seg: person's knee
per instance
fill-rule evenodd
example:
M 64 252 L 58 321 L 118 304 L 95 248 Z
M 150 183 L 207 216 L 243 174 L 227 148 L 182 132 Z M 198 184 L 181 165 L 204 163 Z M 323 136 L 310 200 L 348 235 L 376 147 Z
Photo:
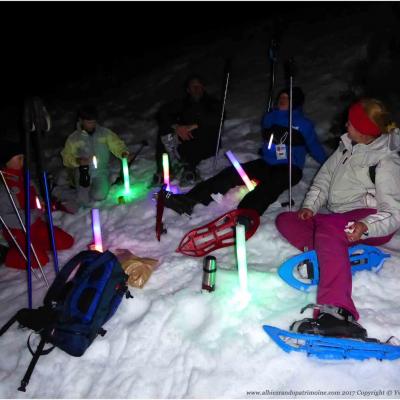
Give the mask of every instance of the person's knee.
M 106 193 L 106 191 L 96 190 L 98 191 L 93 191 L 91 194 L 91 199 L 94 201 L 100 201 L 105 200 L 108 194 L 108 190 Z
M 275 221 L 275 225 L 279 232 L 286 227 L 290 226 L 292 222 L 296 217 L 297 219 L 297 212 L 286 211 L 281 213 L 276 217 Z
M 63 230 L 57 227 L 55 227 L 55 236 L 56 248 L 59 250 L 64 250 L 68 249 L 72 247 L 74 243 L 74 238 L 69 234 Z
M 97 201 L 101 201 L 105 199 L 106 199 L 110 189 L 110 185 L 108 179 L 109 178 L 104 178 L 100 179 L 94 179 L 91 186 L 90 191 L 90 196 L 92 200 Z

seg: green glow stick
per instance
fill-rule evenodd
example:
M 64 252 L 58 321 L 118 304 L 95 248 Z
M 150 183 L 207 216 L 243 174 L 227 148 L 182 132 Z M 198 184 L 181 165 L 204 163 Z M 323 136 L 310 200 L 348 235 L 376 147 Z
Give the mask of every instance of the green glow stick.
M 241 295 L 245 297 L 249 296 L 248 295 L 247 282 L 247 266 L 246 251 L 245 226 L 240 224 L 236 225 L 236 251 L 238 267 L 239 282 Z
M 126 157 L 122 158 L 122 163 L 124 180 L 125 192 L 125 194 L 129 194 L 130 192 L 130 181 L 129 172 L 128 161 Z

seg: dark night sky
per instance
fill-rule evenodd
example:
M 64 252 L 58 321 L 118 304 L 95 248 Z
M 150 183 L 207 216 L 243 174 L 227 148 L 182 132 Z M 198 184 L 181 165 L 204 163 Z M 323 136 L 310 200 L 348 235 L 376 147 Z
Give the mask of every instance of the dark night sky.
M 0 76 L 3 93 L 1 105 L 5 102 L 11 102 L 33 92 L 40 95 L 59 90 L 68 82 L 81 79 L 94 73 L 100 67 L 100 72 L 130 61 L 132 75 L 150 67 L 143 61 L 144 55 L 154 53 L 152 61 L 175 55 L 179 50 L 179 44 L 193 40 L 213 41 L 213 36 L 226 34 L 227 30 L 239 29 L 253 22 L 267 21 L 277 14 L 288 23 L 292 20 L 309 17 L 330 8 L 336 12 L 344 7 L 344 3 L 304 2 L 143 2 L 61 2 L 0 2 L 1 21 L 0 30 L 2 41 L 2 72 Z M 353 7 L 360 7 L 360 3 L 353 3 Z

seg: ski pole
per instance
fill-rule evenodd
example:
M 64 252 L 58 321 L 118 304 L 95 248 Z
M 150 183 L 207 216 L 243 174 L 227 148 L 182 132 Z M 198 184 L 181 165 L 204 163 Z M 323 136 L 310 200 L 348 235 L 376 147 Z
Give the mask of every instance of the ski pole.
M 294 59 L 290 58 L 286 64 L 287 74 L 289 78 L 289 136 L 289 211 L 293 210 L 292 209 L 292 128 L 293 106 L 293 101 L 292 97 L 293 87 L 294 63 Z
M 226 73 L 225 86 L 223 101 L 222 105 L 220 122 L 219 127 L 218 138 L 216 146 L 216 150 L 214 160 L 213 167 L 214 171 L 215 171 L 217 163 L 217 157 L 219 149 L 222 130 L 224 120 L 225 108 L 227 94 L 230 75 L 230 71 L 229 73 L 231 61 L 232 60 L 228 59 L 225 66 Z
M 26 256 L 24 252 L 13 235 L 11 231 L 7 225 L 2 217 L 0 215 L 0 222 L 3 226 L 9 236 L 18 250 L 21 255 L 24 259 L 26 262 L 27 260 Z M 39 277 L 34 269 L 32 269 L 33 274 L 34 274 L 36 279 L 39 280 Z
M 24 106 L 24 114 L 25 152 L 24 156 L 25 188 L 25 210 L 26 232 L 26 247 L 27 269 L 28 297 L 28 303 L 29 309 L 32 309 L 32 288 L 31 265 L 31 231 L 30 227 L 31 221 L 30 196 L 30 134 L 33 129 L 32 112 L 33 111 L 30 102 L 26 100 Z
M 7 192 L 15 213 L 19 221 L 19 223 L 23 231 L 24 231 L 25 235 L 27 234 L 27 230 L 16 205 L 15 202 L 8 185 L 4 177 L 4 175 L 2 171 L 0 171 L 0 173 L 2 180 L 4 186 Z M 31 249 L 39 268 L 42 276 L 45 282 L 47 287 L 49 287 L 49 283 L 48 282 L 42 266 L 32 243 L 30 245 L 30 249 Z M 24 254 L 27 260 L 28 258 L 26 254 Z
M 268 114 L 271 111 L 273 102 L 273 95 L 275 84 L 275 66 L 277 58 L 277 43 L 276 39 L 272 36 L 269 49 L 269 54 L 271 69 L 270 83 L 269 94 L 268 105 L 267 110 Z
M 41 137 L 42 133 L 50 131 L 50 119 L 46 109 L 42 101 L 39 97 L 35 97 L 32 99 L 33 115 L 33 120 L 35 128 L 35 136 L 37 148 L 37 158 L 39 163 L 39 167 L 41 175 L 42 185 L 44 192 L 44 198 L 46 207 L 48 224 L 50 240 L 52 248 L 54 269 L 56 274 L 59 272 L 58 258 L 54 232 L 54 226 L 52 216 L 52 211 L 48 186 L 47 173 L 44 166 Z

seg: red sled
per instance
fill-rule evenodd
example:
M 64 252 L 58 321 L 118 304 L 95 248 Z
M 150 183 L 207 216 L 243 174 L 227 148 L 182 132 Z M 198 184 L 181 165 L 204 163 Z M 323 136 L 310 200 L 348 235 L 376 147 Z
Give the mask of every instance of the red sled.
M 176 251 L 189 256 L 200 257 L 205 255 L 217 249 L 233 245 L 235 242 L 235 232 L 234 228 L 237 224 L 237 220 L 239 216 L 247 217 L 251 221 L 250 226 L 246 231 L 246 240 L 253 236 L 259 226 L 260 220 L 258 213 L 254 210 L 250 209 L 239 209 L 237 210 L 233 210 L 222 215 L 213 221 L 203 226 L 193 229 L 184 236 L 179 245 Z

